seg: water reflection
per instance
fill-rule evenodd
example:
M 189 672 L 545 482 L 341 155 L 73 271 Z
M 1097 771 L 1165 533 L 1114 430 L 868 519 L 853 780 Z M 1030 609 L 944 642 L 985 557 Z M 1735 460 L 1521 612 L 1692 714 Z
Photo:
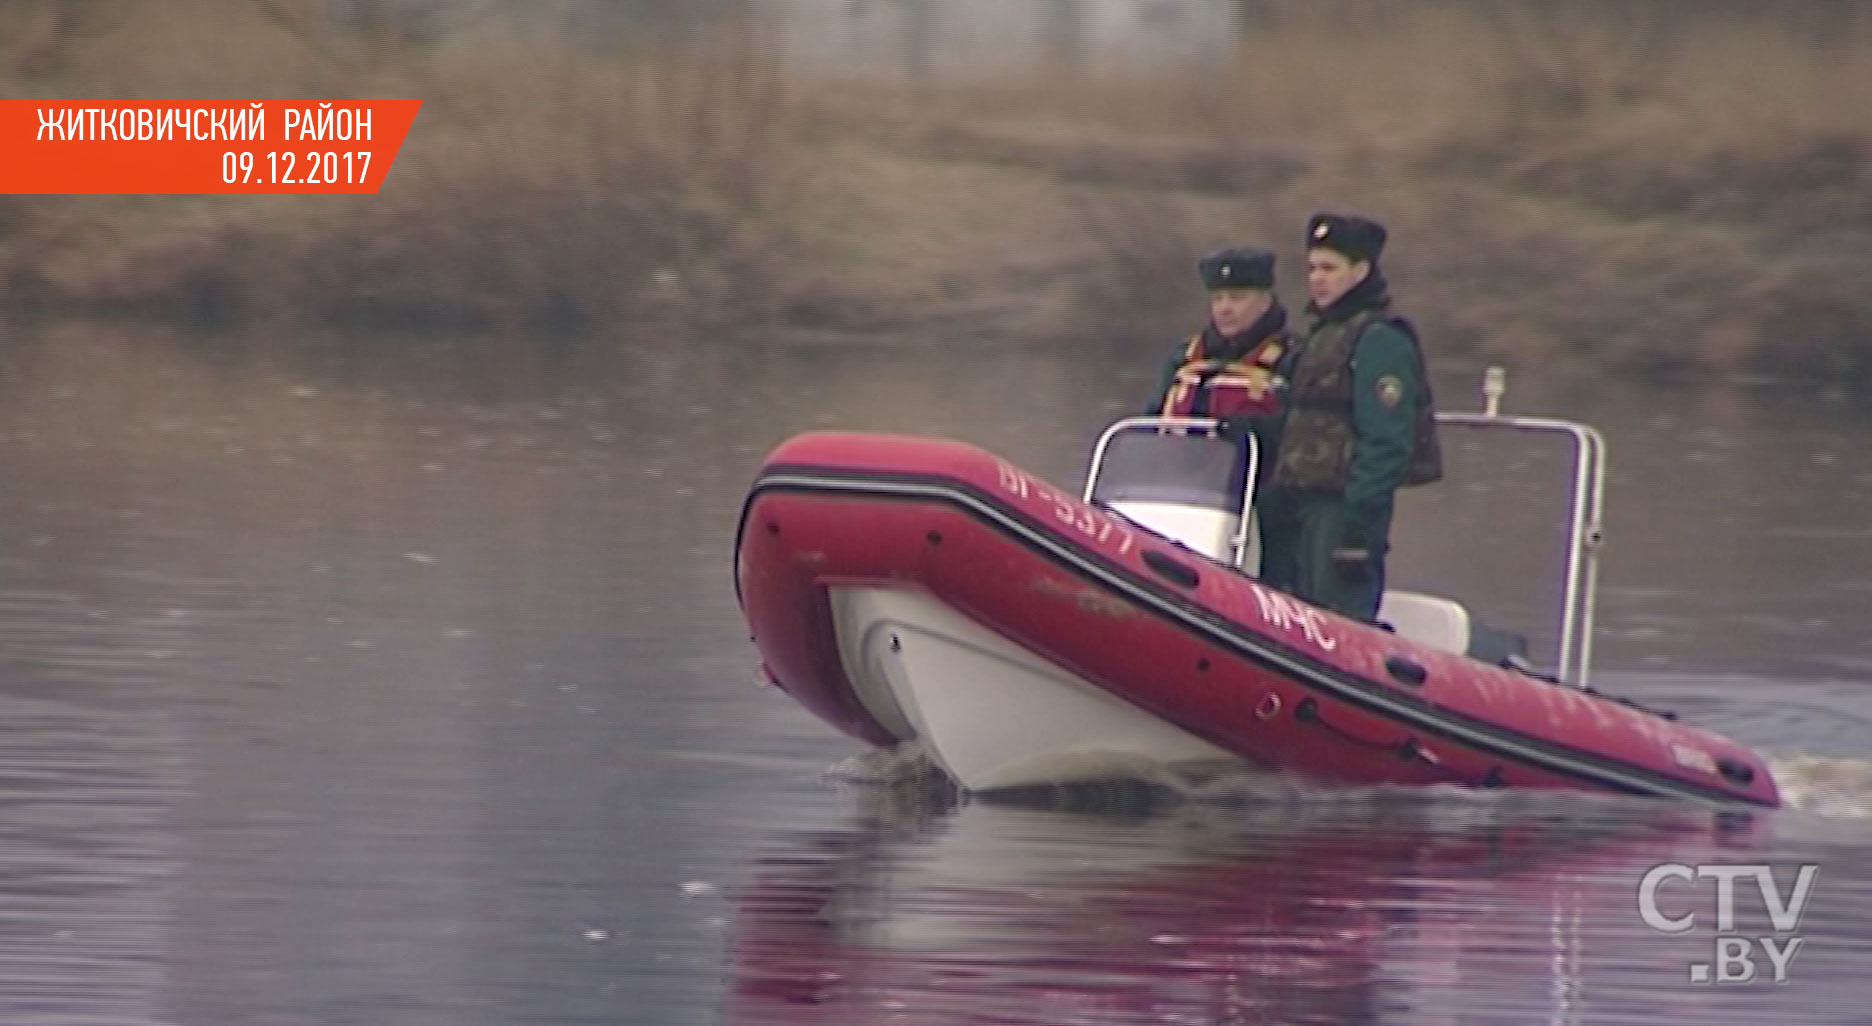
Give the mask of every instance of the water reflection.
M 0 824 L 0 1022 L 291 1024 L 711 1023 L 730 988 L 735 1022 L 1226 1022 L 1225 1014 L 1352 1022 L 1820 1022 L 1862 988 L 1872 884 L 1864 820 L 1775 816 L 1773 836 L 1714 836 L 1617 804 L 1532 803 L 1480 809 L 1458 798 L 1217 800 L 1131 818 L 838 794 L 821 777 L 855 748 L 756 679 L 726 555 L 745 488 L 766 448 L 795 431 L 828 426 L 947 435 L 981 445 L 1059 483 L 1079 480 L 1089 440 L 1142 389 L 1150 360 L 987 344 L 752 347 L 731 361 L 675 345 L 527 360 L 525 343 L 507 339 L 351 340 L 204 339 L 72 325 L 8 339 L 0 365 Z M 1785 396 L 1532 395 L 1513 408 L 1573 415 L 1608 428 L 1616 474 L 1604 661 L 1618 690 L 1777 754 L 1804 805 L 1850 816 L 1872 806 L 1863 681 L 1811 678 L 1813 663 L 1862 655 L 1872 561 L 1839 539 L 1865 517 L 1839 483 L 1872 472 L 1859 411 Z M 1709 998 L 1682 979 L 1709 934 L 1661 944 L 1641 931 L 1630 896 L 1642 864 L 1712 852 L 1743 860 L 1824 864 L 1796 985 Z M 1774 629 L 1810 617 L 1807 603 L 1831 603 L 1834 626 L 1786 642 Z M 1516 582 L 1477 580 L 1477 604 L 1498 609 Z M 1671 633 L 1634 637 L 1643 616 L 1683 618 Z M 1447 542 L 1429 531 L 1408 540 L 1413 559 Z M 1760 669 L 1708 673 L 1734 652 Z M 1772 484 L 1734 493 L 1756 464 Z M 1683 445 L 1724 459 L 1685 465 Z M 1828 465 L 1775 454 L 1833 453 Z
M 862 792 L 851 824 L 839 830 L 782 833 L 765 847 L 737 899 L 728 1023 L 988 1024 L 1196 1022 L 1393 1023 L 1640 1021 L 1698 1003 L 1685 988 L 1658 989 L 1685 970 L 1636 916 L 1633 888 L 1647 866 L 1760 845 L 1762 826 L 1638 805 L 1493 802 L 1390 797 L 1247 801 L 1094 812 L 951 804 L 881 785 Z

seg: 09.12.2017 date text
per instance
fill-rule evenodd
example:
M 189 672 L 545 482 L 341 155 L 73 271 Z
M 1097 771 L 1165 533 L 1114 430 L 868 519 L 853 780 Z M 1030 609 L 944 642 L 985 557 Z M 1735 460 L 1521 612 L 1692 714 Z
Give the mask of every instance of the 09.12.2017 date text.
M 222 180 L 224 184 L 296 185 L 349 185 L 366 183 L 372 151 L 319 152 L 315 151 L 299 152 L 287 150 L 256 154 L 250 151 L 228 151 L 222 155 Z

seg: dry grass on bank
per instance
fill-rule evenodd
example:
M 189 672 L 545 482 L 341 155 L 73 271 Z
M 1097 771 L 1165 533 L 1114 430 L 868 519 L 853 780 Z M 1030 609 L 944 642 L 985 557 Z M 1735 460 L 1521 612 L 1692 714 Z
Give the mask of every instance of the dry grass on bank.
M 193 27 L 199 39 L 219 39 L 252 60 L 274 55 L 278 76 L 234 68 L 223 85 L 189 78 L 178 66 L 202 67 L 172 50 L 143 58 L 147 78 L 125 77 L 105 92 L 119 100 L 214 96 L 421 97 L 426 105 L 379 197 L 19 198 L 0 210 L 0 263 L 12 302 L 55 312 L 105 311 L 357 325 L 590 332 L 654 314 L 688 321 L 733 301 L 756 317 L 765 298 L 783 292 L 774 258 L 789 233 L 776 199 L 798 173 L 789 158 L 793 106 L 786 87 L 749 37 L 731 34 L 675 52 L 623 61 L 596 58 L 551 41 L 492 32 L 433 41 L 324 39 L 282 5 L 193 1 L 157 12 L 122 6 L 98 7 L 44 65 L 11 94 L 65 95 L 59 84 L 87 78 L 95 55 L 160 23 L 165 36 Z
M 783 75 L 755 28 L 627 58 L 495 27 L 436 38 L 321 31 L 292 0 L 187 0 L 166 6 L 25 0 L 0 16 L 0 96 L 127 100 L 243 96 L 420 96 L 429 102 L 379 198 L 21 199 L 0 202 L 0 276 L 7 305 L 350 325 L 426 324 L 520 332 L 551 330 L 639 343 L 667 331 L 837 332 L 856 339 L 977 337 L 1128 344 L 1185 329 L 1199 301 L 1189 267 L 1200 248 L 1241 239 L 1277 244 L 1295 304 L 1298 230 L 1308 212 L 1327 205 L 1366 209 L 1395 228 L 1391 273 L 1439 352 L 1565 367 L 1872 376 L 1872 306 L 1851 259 L 1872 243 L 1872 127 L 1859 102 L 1872 92 L 1872 14 L 1821 0 L 1768 7 L 1710 0 L 1694 14 L 1634 0 L 1547 3 L 1453 0 L 1383 9 L 1346 0 L 1266 0 L 1246 5 L 1239 59 L 1228 70 L 1141 78 L 1075 76 L 937 90 L 809 84 Z M 202 40 L 222 41 L 226 60 L 204 60 Z
M 1859 98 L 1872 93 L 1872 13 L 1844 5 L 1701 5 L 1694 20 L 1652 5 L 1471 3 L 1449 0 L 1362 18 L 1363 4 L 1264 2 L 1262 31 L 1243 40 L 1238 63 L 1219 79 L 1035 82 L 951 93 L 923 116 L 925 152 L 1033 170 L 1093 192 L 1084 222 L 1103 250 L 1100 315 L 1163 331 L 1197 305 L 1187 255 L 1199 247 L 1245 237 L 1281 246 L 1286 269 L 1299 268 L 1298 229 L 1311 210 L 1338 205 L 1371 211 L 1394 227 L 1393 278 L 1448 352 L 1666 371 L 1762 370 L 1827 375 L 1872 373 L 1872 303 L 1862 298 L 1854 255 L 1872 244 L 1872 130 Z M 1153 311 L 1148 296 L 1171 299 Z

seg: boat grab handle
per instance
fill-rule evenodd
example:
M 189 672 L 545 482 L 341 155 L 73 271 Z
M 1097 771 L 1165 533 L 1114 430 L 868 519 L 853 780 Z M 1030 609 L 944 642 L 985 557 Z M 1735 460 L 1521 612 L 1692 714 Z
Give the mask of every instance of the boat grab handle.
M 1157 550 L 1152 549 L 1143 552 L 1143 560 L 1149 567 L 1160 575 L 1186 588 L 1196 588 L 1200 583 L 1200 576 L 1195 569 Z
M 1386 669 L 1392 677 L 1401 683 L 1416 687 L 1422 686 L 1427 678 L 1426 668 L 1421 664 L 1405 656 L 1393 654 L 1387 657 L 1385 661 Z

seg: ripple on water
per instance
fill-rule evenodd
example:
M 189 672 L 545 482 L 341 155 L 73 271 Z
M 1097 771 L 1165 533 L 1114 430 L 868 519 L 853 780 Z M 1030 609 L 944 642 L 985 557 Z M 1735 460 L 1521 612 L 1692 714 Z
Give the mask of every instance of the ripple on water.
M 170 905 L 165 892 L 176 865 L 176 851 L 165 821 L 176 794 L 165 770 L 169 754 L 149 742 L 143 717 L 102 711 L 58 699 L 0 693 L 0 1022 L 143 1023 L 159 1022 L 167 973 L 164 941 Z

